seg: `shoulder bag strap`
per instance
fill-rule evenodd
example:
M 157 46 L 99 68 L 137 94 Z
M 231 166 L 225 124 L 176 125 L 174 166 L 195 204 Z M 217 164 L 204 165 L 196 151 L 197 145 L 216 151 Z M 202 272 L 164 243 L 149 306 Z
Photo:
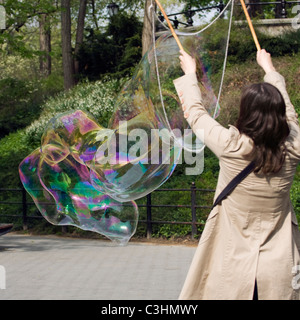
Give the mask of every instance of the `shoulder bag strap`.
M 221 202 L 226 196 L 230 194 L 237 185 L 247 176 L 254 170 L 255 166 L 254 160 L 246 167 L 234 178 L 230 181 L 230 182 L 219 195 L 215 201 L 212 208 L 213 208 Z

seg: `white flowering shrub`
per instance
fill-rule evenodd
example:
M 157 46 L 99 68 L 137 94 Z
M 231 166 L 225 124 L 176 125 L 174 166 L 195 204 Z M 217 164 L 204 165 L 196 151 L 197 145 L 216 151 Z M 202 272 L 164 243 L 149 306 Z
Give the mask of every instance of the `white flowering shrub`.
M 78 85 L 70 91 L 61 93 L 54 97 L 51 97 L 42 107 L 42 111 L 41 116 L 25 129 L 25 133 L 28 143 L 35 144 L 39 142 L 46 126 L 50 119 L 58 115 L 58 114 L 73 110 L 81 110 L 86 111 L 93 115 L 102 126 L 107 126 L 109 120 L 114 110 L 117 96 L 121 86 L 127 79 L 123 79 L 119 80 L 115 79 L 107 79 L 102 81 L 90 82 L 85 82 Z

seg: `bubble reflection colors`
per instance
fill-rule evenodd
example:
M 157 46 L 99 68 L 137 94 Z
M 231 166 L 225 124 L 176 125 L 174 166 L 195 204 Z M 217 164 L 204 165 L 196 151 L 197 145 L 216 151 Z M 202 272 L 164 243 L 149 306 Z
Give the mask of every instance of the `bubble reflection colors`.
M 46 157 L 37 149 L 20 164 L 19 170 L 21 179 L 25 188 L 33 199 L 37 207 L 46 220 L 55 225 L 64 226 L 68 225 L 78 227 L 82 229 L 99 233 L 121 244 L 126 244 L 135 232 L 137 226 L 138 216 L 138 209 L 135 201 L 121 203 L 100 192 L 93 187 L 89 180 L 89 172 L 86 166 L 79 164 L 73 157 L 68 157 L 53 166 L 46 162 Z

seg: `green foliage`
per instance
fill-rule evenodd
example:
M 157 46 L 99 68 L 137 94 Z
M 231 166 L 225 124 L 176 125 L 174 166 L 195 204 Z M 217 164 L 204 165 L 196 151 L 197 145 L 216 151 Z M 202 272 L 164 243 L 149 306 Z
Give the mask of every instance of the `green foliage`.
M 0 155 L 1 153 L 0 162 L 0 182 L 1 188 L 8 187 L 18 187 L 20 184 L 20 180 L 18 174 L 18 165 L 24 158 L 27 155 L 32 151 L 30 147 L 26 142 L 26 139 L 23 131 L 19 130 L 19 131 L 11 134 L 1 139 L 0 148 Z
M 127 75 L 132 73 L 135 67 L 137 62 L 141 59 L 141 35 L 138 33 L 127 39 L 129 40 L 124 45 L 124 51 L 119 63 L 117 67 L 117 73 L 121 76 Z
M 4 51 L 20 55 L 24 57 L 34 57 L 40 53 L 36 48 L 25 41 L 27 34 L 22 32 L 25 25 L 30 25 L 29 30 L 34 24 L 34 20 L 38 18 L 41 12 L 44 13 L 52 14 L 58 11 L 58 6 L 51 0 L 34 0 L 24 1 L 6 0 L 3 4 L 6 11 L 6 30 L 0 30 L 0 52 Z
M 219 74 L 216 75 L 216 70 L 222 70 L 224 55 L 224 49 L 226 45 L 226 37 L 228 30 L 228 20 L 220 19 L 202 34 L 203 38 L 203 54 L 201 51 L 201 57 L 202 61 L 208 61 L 208 65 L 212 66 L 211 74 L 219 77 Z M 243 25 L 235 24 L 233 20 L 228 51 L 227 65 L 242 65 L 242 63 L 256 59 L 257 50 L 250 32 L 248 25 Z M 294 57 L 300 50 L 300 30 L 285 33 L 281 36 L 269 36 L 257 31 L 256 31 L 258 38 L 264 49 L 271 53 L 273 57 L 289 56 Z
M 33 97 L 35 94 L 35 89 L 32 84 L 32 83 L 24 81 L 11 78 L 0 80 L 0 137 L 4 136 L 10 132 L 23 127 L 27 126 L 39 113 L 39 106 L 36 104 L 30 102 L 35 99 Z
M 293 206 L 294 209 L 299 222 L 300 222 L 300 169 L 298 169 L 290 192 L 291 199 Z
M 236 28 L 238 27 L 233 27 L 230 38 L 230 42 L 228 56 L 228 62 L 232 64 L 244 62 L 250 59 L 255 59 L 257 51 L 253 41 L 253 39 L 248 29 L 243 28 L 245 27 Z M 256 33 L 261 44 L 263 44 L 263 48 L 272 54 L 272 57 L 279 57 L 284 55 L 288 55 L 292 56 L 296 54 L 300 51 L 300 30 L 296 31 L 288 32 L 280 36 L 274 37 L 263 34 L 257 31 Z M 240 35 L 243 33 L 243 36 Z
M 7 134 L 26 127 L 37 118 L 38 120 L 41 110 L 41 105 L 46 98 L 62 90 L 63 89 L 61 78 L 56 76 L 50 76 L 50 78 L 38 80 L 26 80 L 14 78 L 10 78 L 0 79 L 0 138 L 5 136 Z
M 0 79 L 0 138 L 3 137 L 9 133 L 25 127 L 39 117 L 41 110 L 41 105 L 47 97 L 61 91 L 63 87 L 61 77 L 51 76 L 46 79 L 42 79 L 28 80 L 9 77 L 9 78 Z
M 41 77 L 39 70 L 39 64 L 37 60 L 27 59 L 19 55 L 0 54 L 0 138 L 19 129 L 24 128 L 36 119 L 38 119 L 41 111 L 41 106 L 47 98 L 54 95 L 63 90 L 63 76 L 56 70 L 47 78 Z
M 255 59 L 257 50 L 247 24 L 240 25 L 235 24 L 233 20 L 230 36 L 228 55 L 228 64 L 240 64 L 247 61 Z M 300 30 L 287 32 L 280 36 L 269 36 L 256 30 L 257 36 L 264 49 L 271 53 L 272 57 L 289 56 L 293 56 L 300 51 Z M 219 49 L 224 47 L 224 34 L 227 34 L 228 28 L 228 22 L 225 20 L 219 20 L 206 31 L 204 44 L 207 51 L 216 52 L 221 51 Z M 220 56 L 216 56 L 214 61 L 221 64 L 224 59 Z

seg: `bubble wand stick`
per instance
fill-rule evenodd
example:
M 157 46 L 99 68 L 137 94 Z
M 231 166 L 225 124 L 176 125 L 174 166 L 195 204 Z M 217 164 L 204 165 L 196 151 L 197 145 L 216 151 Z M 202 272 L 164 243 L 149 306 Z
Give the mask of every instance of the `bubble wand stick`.
M 182 44 L 181 44 L 179 39 L 173 28 L 171 23 L 162 6 L 158 0 L 155 0 L 155 1 L 157 4 L 164 17 L 165 18 L 168 25 L 172 33 L 172 34 L 176 41 L 180 49 L 180 50 L 184 50 Z
M 244 2 L 244 0 L 240 0 L 241 4 L 245 14 L 250 30 L 254 41 L 257 48 L 257 51 L 260 51 L 261 49 L 260 45 L 257 38 L 253 25 L 249 15 L 248 11 Z

